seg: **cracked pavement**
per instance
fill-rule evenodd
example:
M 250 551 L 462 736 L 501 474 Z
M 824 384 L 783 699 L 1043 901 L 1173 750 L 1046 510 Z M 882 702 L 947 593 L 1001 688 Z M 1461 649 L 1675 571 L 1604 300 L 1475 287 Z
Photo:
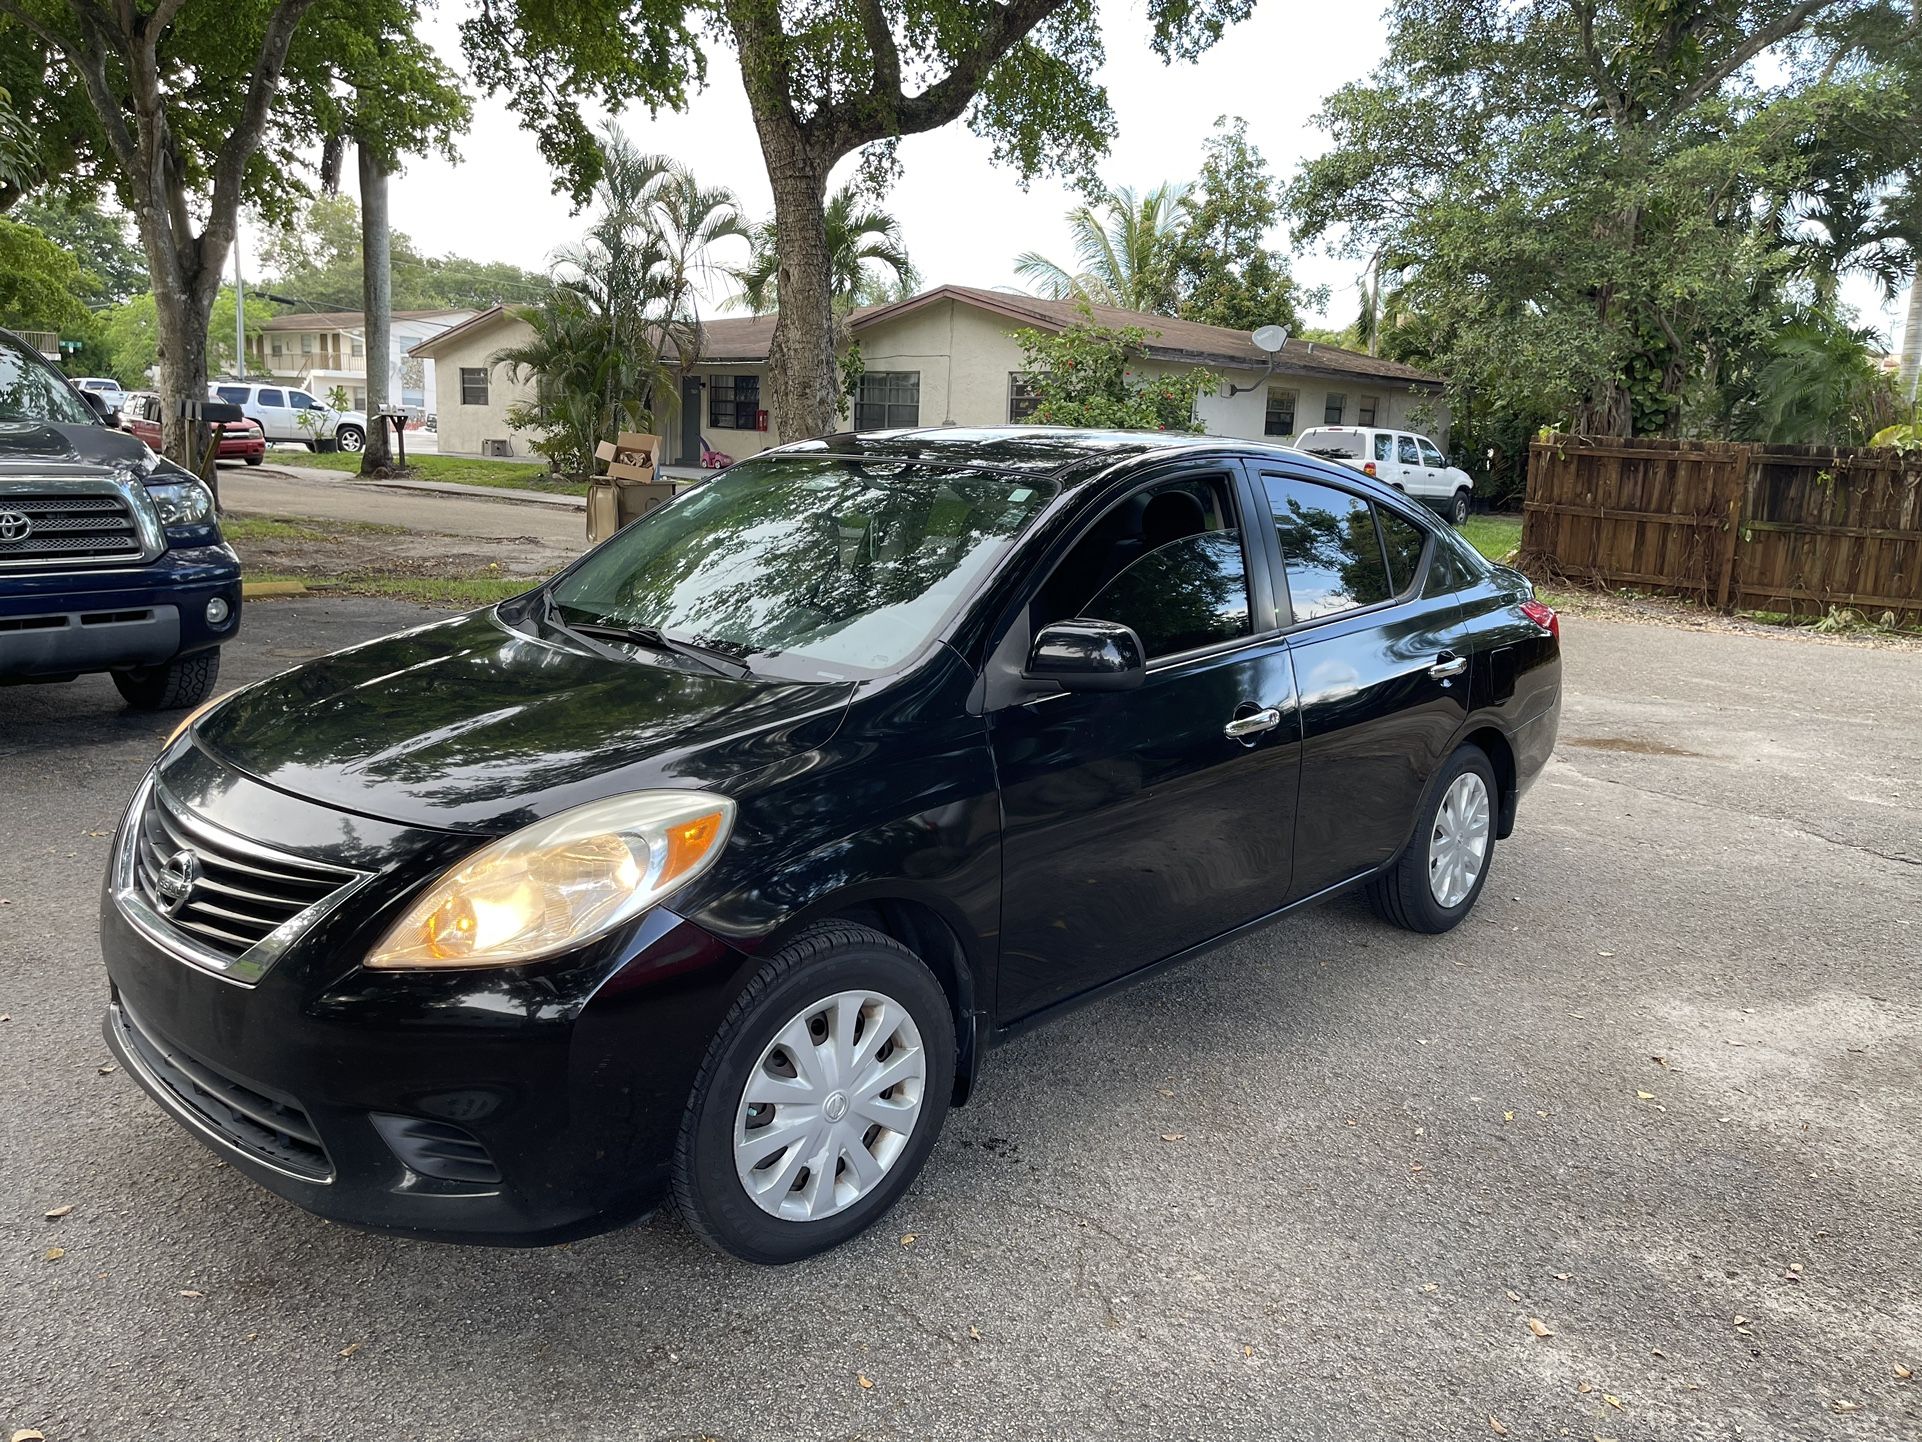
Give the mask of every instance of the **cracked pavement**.
M 307 1217 L 226 1170 L 105 1064 L 94 912 L 108 831 L 169 723 L 123 716 L 105 679 L 0 691 L 7 841 L 0 867 L 0 1424 L 61 1442 L 148 1439 L 1164 1438 L 1341 1439 L 1524 1438 L 1914 1438 L 1922 1429 L 1922 1333 L 1922 993 L 1922 652 L 1570 617 L 1563 746 L 1524 806 L 1475 915 L 1446 938 L 1413 938 L 1381 926 L 1354 900 L 1306 913 L 1082 1011 L 993 1055 L 974 1104 L 954 1113 L 922 1179 L 882 1228 L 828 1257 L 776 1272 L 711 1256 L 673 1219 L 558 1249 L 470 1251 L 363 1235 Z M 237 682 L 424 617 L 417 607 L 342 598 L 252 605 L 225 679 Z

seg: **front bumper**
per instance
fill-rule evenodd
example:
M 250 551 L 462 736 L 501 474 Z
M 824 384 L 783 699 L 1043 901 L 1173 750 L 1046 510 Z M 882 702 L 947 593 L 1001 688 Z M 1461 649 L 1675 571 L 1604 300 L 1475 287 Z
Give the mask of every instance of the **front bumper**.
M 138 568 L 0 575 L 0 678 L 50 677 L 160 664 L 228 642 L 237 633 L 242 600 L 239 560 L 224 544 L 170 549 L 152 563 Z M 227 602 L 228 614 L 219 626 L 207 622 L 206 606 L 215 597 Z

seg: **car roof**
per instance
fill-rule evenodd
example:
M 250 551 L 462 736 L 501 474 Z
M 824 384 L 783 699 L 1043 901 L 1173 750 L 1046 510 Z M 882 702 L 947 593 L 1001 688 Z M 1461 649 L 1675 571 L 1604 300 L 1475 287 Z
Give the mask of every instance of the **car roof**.
M 845 432 L 789 444 L 762 453 L 754 459 L 799 455 L 827 455 L 883 461 L 917 461 L 930 464 L 975 466 L 1047 476 L 1067 487 L 1105 474 L 1114 463 L 1168 453 L 1293 453 L 1290 449 L 1234 438 L 1175 433 L 1012 425 L 996 427 L 941 426 L 865 432 Z

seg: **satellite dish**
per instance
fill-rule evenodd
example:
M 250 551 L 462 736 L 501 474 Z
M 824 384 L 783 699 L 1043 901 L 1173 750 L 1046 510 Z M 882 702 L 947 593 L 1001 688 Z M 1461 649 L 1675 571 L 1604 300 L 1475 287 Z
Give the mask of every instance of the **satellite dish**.
M 1290 335 L 1286 328 L 1274 325 L 1267 325 L 1255 330 L 1251 338 L 1255 347 L 1270 354 L 1280 352 L 1284 347 Z

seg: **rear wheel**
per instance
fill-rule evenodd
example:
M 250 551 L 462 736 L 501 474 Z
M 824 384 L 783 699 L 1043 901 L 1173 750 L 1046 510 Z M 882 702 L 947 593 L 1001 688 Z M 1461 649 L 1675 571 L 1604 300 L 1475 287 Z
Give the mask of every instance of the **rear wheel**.
M 359 427 L 352 425 L 341 425 L 337 430 L 334 438 L 337 449 L 344 452 L 361 452 L 365 446 L 365 433 Z
M 832 921 L 808 928 L 761 968 L 730 1011 L 709 1047 L 684 1116 L 672 1172 L 676 1201 L 689 1226 L 710 1245 L 746 1261 L 785 1264 L 825 1251 L 858 1234 L 887 1211 L 915 1179 L 935 1141 L 953 1091 L 955 1034 L 946 994 L 921 959 L 889 937 L 865 927 Z
M 1459 527 L 1465 523 L 1470 514 L 1470 494 L 1468 490 L 1462 489 L 1455 492 L 1450 503 L 1448 514 L 1452 524 Z
M 113 672 L 113 681 L 129 708 L 142 711 L 183 709 L 198 705 L 212 695 L 219 674 L 220 650 L 215 648 L 160 665 Z
M 251 466 L 259 466 L 263 464 L 264 459 L 264 455 L 247 455 L 244 459 L 246 465 Z
M 1369 882 L 1366 894 L 1383 919 L 1415 932 L 1438 933 L 1451 929 L 1469 914 L 1486 880 L 1494 849 L 1496 781 L 1488 757 L 1480 748 L 1470 745 L 1459 748 L 1434 778 L 1424 796 L 1420 823 L 1399 861 Z

